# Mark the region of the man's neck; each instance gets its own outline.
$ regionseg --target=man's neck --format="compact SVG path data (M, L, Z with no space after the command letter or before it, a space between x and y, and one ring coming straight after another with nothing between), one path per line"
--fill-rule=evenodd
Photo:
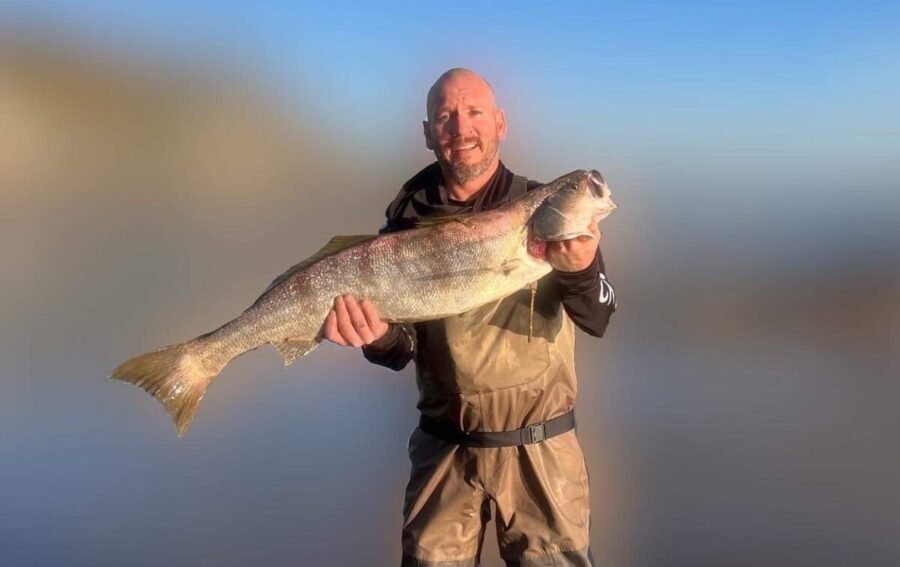
M442 176L443 184L449 199L460 202L465 202L469 200L476 194L485 187L490 180L497 171L500 163L498 159L491 167L479 176L464 183L459 183L453 180L453 179L442 166Z

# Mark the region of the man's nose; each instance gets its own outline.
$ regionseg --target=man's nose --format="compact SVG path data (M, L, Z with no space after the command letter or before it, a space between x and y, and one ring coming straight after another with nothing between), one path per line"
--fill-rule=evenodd
M465 113L458 113L451 122L452 133L455 135L464 135L470 132L472 121Z

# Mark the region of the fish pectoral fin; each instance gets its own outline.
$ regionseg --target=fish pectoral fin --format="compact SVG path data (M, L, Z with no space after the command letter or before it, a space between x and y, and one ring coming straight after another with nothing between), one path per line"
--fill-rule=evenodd
M320 341L316 339L311 340L295 338L289 338L277 343L272 344L284 358L285 366L288 366L298 359L308 354L317 347Z
M520 258L515 257L505 261L499 266L498 270L502 275L507 276L519 268L520 268L523 262Z
M463 313L459 316L463 321L466 330L471 333L476 331L488 323L496 312L502 300L502 299L481 306Z
M329 240L324 247L308 258L303 260L275 278L264 291L262 295L279 285L301 270L325 257L332 255L340 251L362 242L375 238L378 235L338 235Z

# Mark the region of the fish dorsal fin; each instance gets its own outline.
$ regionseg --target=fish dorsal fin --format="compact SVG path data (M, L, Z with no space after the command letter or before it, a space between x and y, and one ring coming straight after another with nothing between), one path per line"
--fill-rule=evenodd
M333 237L318 251L310 257L299 264L304 266L311 264L323 258L334 254L350 247L356 244L370 240L377 237L377 235L364 234L366 235L338 235Z
M447 215L420 219L416 221L415 228L426 228L453 222L459 222L467 226L470 226L469 220L470 214L465 213L461 214Z
M275 287L279 285L301 270L326 257L359 243L375 238L378 235L339 235L334 237L326 243L324 247L311 256L288 269L273 280L263 293L263 295Z
M272 344L284 358L285 366L288 366L298 359L308 354L317 347L320 341L316 339L311 340L295 338L289 338L277 343Z

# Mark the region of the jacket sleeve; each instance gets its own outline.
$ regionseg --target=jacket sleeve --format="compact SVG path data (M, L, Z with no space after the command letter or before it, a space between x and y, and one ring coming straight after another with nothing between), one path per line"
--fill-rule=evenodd
M560 298L567 313L576 325L585 332L593 336L602 337L608 325L610 317L616 309L616 299L615 292L611 283L606 276L604 263L601 252L598 248L594 263L584 270L577 272L555 272Z
M398 371L403 369L415 357L416 345L416 332L413 324L401 323L390 323L387 332L382 337L370 344L362 347L363 355L369 362ZM404 228L393 223L392 204L386 212L387 220L386 224L379 230L379 235L400 230Z
M415 330L412 324L391 323L385 335L369 345L363 346L362 350L365 358L371 362L397 371L401 370L411 361L415 354L416 340Z

